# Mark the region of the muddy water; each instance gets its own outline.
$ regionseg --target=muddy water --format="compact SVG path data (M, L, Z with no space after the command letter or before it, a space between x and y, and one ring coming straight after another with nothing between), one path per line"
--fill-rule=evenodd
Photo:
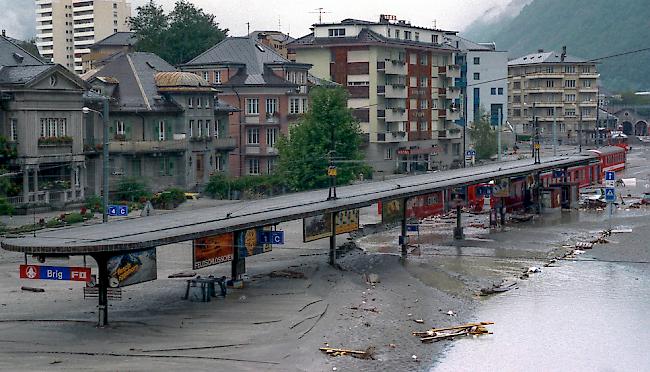
M563 263L560 267L548 268L519 285L519 289L489 298L479 308L476 319L496 322L490 328L495 334L474 338L463 338L450 343L449 351L430 371L650 371L650 265L576 261Z

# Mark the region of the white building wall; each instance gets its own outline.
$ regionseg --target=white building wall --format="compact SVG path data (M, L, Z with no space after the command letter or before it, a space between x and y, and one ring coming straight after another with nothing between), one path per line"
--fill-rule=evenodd
M475 88L479 88L479 104L486 114L490 114L492 105L499 104L503 106L503 124L508 120L508 109L507 104L508 94L507 73L508 75L507 56L507 52L503 51L467 51L467 77L468 81L467 94L467 118L470 125L474 121L475 115ZM479 79L475 80L475 73L479 73ZM479 58L479 64L474 63L475 58Z

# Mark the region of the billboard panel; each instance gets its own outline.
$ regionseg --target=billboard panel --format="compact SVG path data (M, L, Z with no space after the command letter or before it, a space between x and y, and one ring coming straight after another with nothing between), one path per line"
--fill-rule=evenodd
M114 256L108 260L107 265L109 276L109 285L112 287L122 287L157 279L156 247L150 249L141 251L127 253Z
M309 217L303 219L303 241L308 242L326 238L331 236L331 228L330 213ZM336 222L336 233L337 235L354 231L359 230L359 209L353 209L351 210L342 211L337 213Z
M396 222L402 219L403 214L402 207L402 199L395 199L388 201L382 201L382 223L386 224L387 223L391 223Z
M195 239L193 242L193 269L200 269L209 266L231 261L233 260L234 250L234 233L228 233L219 235Z
M263 228L255 228L237 232L236 241L236 246L239 252L239 258L243 258L272 251L272 244L263 244L259 243L259 236L261 231L270 231L272 227L268 226Z

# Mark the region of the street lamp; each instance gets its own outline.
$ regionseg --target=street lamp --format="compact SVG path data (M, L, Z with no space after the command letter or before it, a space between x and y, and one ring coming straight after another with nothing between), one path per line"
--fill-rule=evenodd
M583 134L582 131L582 127L583 115L582 110L576 103L572 106L578 111L579 111L578 133L579 151L580 154L582 151L582 138Z
M83 107L82 110L83 114L97 113L102 118L103 122L103 144L102 148L103 152L103 203L103 216L102 220L104 224L108 222L109 187L109 115L109 98L103 98L103 109L101 113L88 107Z

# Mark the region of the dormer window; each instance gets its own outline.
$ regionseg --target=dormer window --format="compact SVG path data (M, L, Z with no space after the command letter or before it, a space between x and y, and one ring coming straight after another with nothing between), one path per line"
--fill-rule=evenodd
M329 36L330 37L343 37L346 35L345 30L345 28L333 28L328 30Z

